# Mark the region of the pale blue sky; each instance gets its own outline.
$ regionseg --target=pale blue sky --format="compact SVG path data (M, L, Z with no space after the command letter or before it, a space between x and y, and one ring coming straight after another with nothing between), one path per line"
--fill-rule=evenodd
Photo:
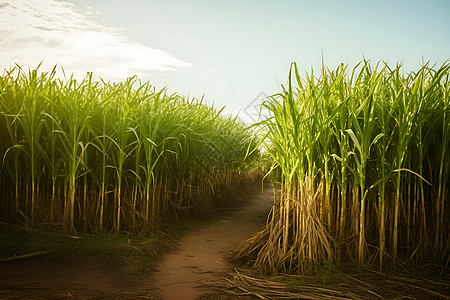
M103 0L44 0L49 2L45 8L29 9L28 14L35 14L33 38L14 40L23 51L16 52L15 56L0 62L1 67L5 68L11 60L23 59L22 64L32 64L30 52L37 60L36 47L45 43L51 46L52 51L42 52L43 59L50 64L54 61L63 65L68 72L82 72L95 68L96 73L105 78L109 73L112 78L128 77L134 71L145 81L149 80L159 88L167 85L170 91L197 97L205 95L206 101L219 107L226 106L226 111L235 113L245 108L261 91L268 95L279 91L279 85L286 82L290 63L296 60L301 70L319 69L323 50L325 64L333 69L341 62L354 66L364 56L374 62L385 60L392 64L402 62L407 70L416 69L425 61L441 63L450 58L450 0L406 1L385 0L379 1L287 1L246 1L168 0L164 1L142 0L119 1ZM61 36L43 41L38 36L41 29L43 34L49 33L49 23L57 21L58 15L74 21L63 26L67 30L64 34L71 42L62 41ZM5 5L23 2L18 0L0 0L0 21L4 19ZM16 14L21 5L15 5L16 22L26 17L26 13L21 15ZM0 47L1 58L8 51L7 47ZM80 25L83 34L69 29ZM47 23L43 26L35 26L40 18ZM7 46L8 39L3 37L0 42ZM33 6L33 1L29 1L28 8ZM39 6L42 1L36 1L34 5ZM9 33L15 29L7 27ZM62 6L54 10L48 8ZM91 35L88 31L98 32Z

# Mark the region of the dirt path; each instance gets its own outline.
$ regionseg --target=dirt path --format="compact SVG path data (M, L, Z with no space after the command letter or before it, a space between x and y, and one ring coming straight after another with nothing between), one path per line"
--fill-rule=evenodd
M152 284L156 289L153 294L164 300L181 299L187 300L196 298L207 291L200 288L200 284L220 279L226 271L227 267L223 256L239 244L250 237L261 229L264 221L263 215L269 211L273 202L272 188L266 188L262 194L250 197L245 206L227 216L214 221L208 225L190 232L180 243L174 252L167 255L157 267L158 271L153 274Z

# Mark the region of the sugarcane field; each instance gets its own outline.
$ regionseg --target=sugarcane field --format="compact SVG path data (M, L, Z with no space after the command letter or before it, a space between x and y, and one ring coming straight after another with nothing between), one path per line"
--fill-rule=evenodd
M70 78L66 81L54 80L51 73L27 72L19 68L5 72L1 78L1 137L2 171L1 175L2 264L21 263L28 244L16 249L10 231L27 239L34 254L43 255L50 261L65 252L80 251L79 239L107 239L114 235L112 247L123 247L120 260L126 260L128 251L165 258L159 250L145 246L147 239L157 247L165 246L159 231L163 223L210 215L214 210L229 206L234 198L245 205L242 192L252 186L254 195L271 192L269 205L253 214L264 214L254 235L231 251L229 260L260 274L302 276L349 265L361 270L383 274L393 269L434 265L436 270L447 276L450 249L448 205L449 169L447 162L450 139L450 87L448 63L436 68L426 65L415 72L403 75L400 66L392 68L381 62L375 66L363 61L351 71L344 64L331 71L323 68L317 77L309 73L302 79L295 63L291 64L288 80L280 93L271 96L263 104L273 116L249 127L196 99L187 99L141 83L135 78L116 84L94 81L90 75L80 82ZM58 238L58 250L47 248L46 239ZM358 293L346 292L340 297L358 300ZM197 243L213 243L216 236L212 234ZM322 291L332 298L333 292Z
M156 300L271 299L450 299L450 57L450 40L440 34L450 23L440 16L450 12L450 4L439 0L428 6L414 3L395 18L373 27L382 8L387 17L401 10L398 2L392 5L390 13L384 0L377 4L351 1L351 10L325 0L314 3L281 1L279 7L270 1L217 3L171 0L166 3L130 1L130 5L101 1L45 0L41 3L10 0L0 3L0 39L16 52L0 45L0 299L152 299ZM436 33L423 34L425 44L402 37L420 31L411 18L424 12L423 28L436 28ZM364 8L368 18L356 28L349 17ZM375 41L385 41L382 49L358 34L367 29ZM346 41L359 51L357 58L341 51ZM298 31L299 42L291 30L308 27L317 37ZM408 29L394 28L400 21L410 25ZM320 45L322 51L304 52L314 45ZM157 30L149 24L165 24ZM143 36L136 28L147 28ZM152 42L158 49L145 45Z

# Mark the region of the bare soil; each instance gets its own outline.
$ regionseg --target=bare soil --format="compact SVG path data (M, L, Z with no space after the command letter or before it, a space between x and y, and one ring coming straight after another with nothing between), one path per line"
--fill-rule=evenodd
M230 269L225 260L225 256L240 243L262 229L266 214L270 209L273 202L272 188L267 188L264 192L244 199L245 205L223 214L203 226L197 226L177 242L169 253L163 255L154 272L147 274L133 270L121 269L115 272L107 272L94 259L81 257L75 261L56 264L41 257L30 258L22 261L4 262L0 263L0 299L161 299L168 300L173 299L184 300L204 298L213 291L201 287L202 284L218 280L226 274Z
M216 280L225 275L229 268L223 257L232 250L240 243L249 238L258 231L262 229L265 214L269 211L273 201L273 195L271 189L267 189L264 194L252 197L246 206L232 213L213 222L207 226L194 230L184 238L174 252L167 255L157 267L158 271L153 274L153 284L156 288L155 295L163 299L172 300L187 299L195 299L205 292L199 285Z

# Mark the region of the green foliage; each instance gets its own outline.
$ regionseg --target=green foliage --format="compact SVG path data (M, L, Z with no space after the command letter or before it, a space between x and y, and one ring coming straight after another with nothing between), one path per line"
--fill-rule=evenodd
M168 94L165 89L158 91L148 83L141 83L135 76L119 83L96 81L90 73L80 82L71 77L66 80L55 79L55 70L43 74L34 69L27 74L23 69L16 67L0 76L0 154L2 161L0 172L0 219L8 221L18 220L32 224L47 222L63 224L66 231L100 231L105 230L138 232L157 225L161 219L204 210L222 200L226 193L239 187L239 180L247 178L249 172L256 168L259 155L257 137L235 118L223 115L222 111L206 105L199 100L185 98L175 94ZM200 204L190 210L192 202ZM170 203L177 203L177 208Z
M450 62L438 67L427 64L417 71L404 74L400 65L393 68L381 61L375 68L367 61L362 61L350 73L347 66L341 65L334 71L323 66L318 78L311 72L302 79L294 62L291 66L288 83L281 92L270 97L263 105L273 115L259 124L267 134L264 142L266 150L274 158L273 180L277 187L276 203L266 232L241 248L241 253L258 253L254 263L264 270L300 272L322 263L330 264L342 259L355 261L360 267L378 263L381 269L384 258L396 263L398 255L405 260L419 263L448 261L449 246L447 242L450 226L449 203L450 169L448 148L450 144Z

